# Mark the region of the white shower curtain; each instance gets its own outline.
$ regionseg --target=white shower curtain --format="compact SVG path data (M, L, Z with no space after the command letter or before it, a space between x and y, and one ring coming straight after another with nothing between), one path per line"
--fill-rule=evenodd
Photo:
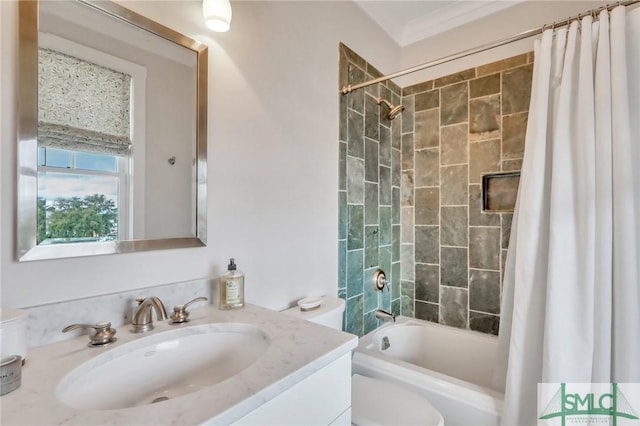
M536 391L538 383L640 382L640 7L630 11L620 6L609 12L603 11L595 22L590 15L564 29L545 31L535 45L533 85L520 187L505 270L500 331L500 359L497 378L506 386L503 425L532 425L537 423Z

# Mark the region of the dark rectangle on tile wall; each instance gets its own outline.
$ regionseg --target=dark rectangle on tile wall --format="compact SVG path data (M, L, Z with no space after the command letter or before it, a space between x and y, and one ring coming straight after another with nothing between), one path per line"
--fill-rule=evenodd
M515 207L520 176L520 172L508 172L510 173L489 174L482 176L483 204L483 211L490 212L513 212Z

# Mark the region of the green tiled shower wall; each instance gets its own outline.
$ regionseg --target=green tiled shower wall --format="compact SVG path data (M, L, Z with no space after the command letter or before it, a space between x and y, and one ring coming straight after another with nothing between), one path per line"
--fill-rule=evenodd
M483 213L481 201L481 181L484 174L521 170L530 94L533 54L527 53L401 89L390 80L340 97L339 165L339 296L346 299L344 330L361 336L376 328L375 309L382 308L403 315L494 334L498 332L502 276L512 217L512 213ZM348 47L340 44L339 85L361 82L382 75ZM384 118L386 107L378 107L374 101L379 95L396 105L399 101L406 107L401 116L391 121ZM371 280L373 272L378 266L385 271L391 283L391 292L375 292Z
M374 314L378 308L400 314L400 228L401 122L399 118L391 121L385 118L386 106L377 106L376 99L380 96L397 106L401 101L401 88L389 81L340 96L339 156L339 296L346 300L344 327L346 331L361 336L376 328L379 324ZM383 75L344 44L340 44L339 79L341 84L356 83ZM390 283L390 290L375 291L372 279L374 271L379 268L384 270Z
M482 175L516 171L521 169L531 88L533 53L527 53L408 87L403 88L402 155L402 242L401 246L402 292L413 296L414 317L453 326L494 334L498 333L503 268L510 234L512 213L486 213L482 211Z

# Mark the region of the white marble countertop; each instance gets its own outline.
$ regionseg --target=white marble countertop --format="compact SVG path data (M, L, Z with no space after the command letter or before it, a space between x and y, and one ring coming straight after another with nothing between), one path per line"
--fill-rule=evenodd
M0 398L0 422L3 426L22 425L165 425L175 424L195 425L207 422L211 424L229 424L237 420L356 347L358 341L356 336L342 332L252 305L239 310L223 311L209 305L191 311L191 321L186 326L214 323L243 323L257 326L267 334L271 340L269 348L253 365L229 379L210 387L173 399L154 404L115 410L83 411L72 408L59 401L55 395L56 386L67 373L93 357L137 339L175 329L165 321L155 323L156 329L143 334L130 334L128 325L119 327L117 335L118 341L104 348L89 348L87 335L28 350L26 363L22 370L22 384L20 388Z

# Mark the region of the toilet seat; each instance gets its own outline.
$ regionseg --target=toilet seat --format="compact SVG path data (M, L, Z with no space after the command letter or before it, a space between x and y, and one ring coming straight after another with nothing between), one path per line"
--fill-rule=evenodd
M407 389L395 384L355 374L352 377L352 424L359 426L392 426L399 425L444 426L444 421L441 414L431 405L427 399Z

